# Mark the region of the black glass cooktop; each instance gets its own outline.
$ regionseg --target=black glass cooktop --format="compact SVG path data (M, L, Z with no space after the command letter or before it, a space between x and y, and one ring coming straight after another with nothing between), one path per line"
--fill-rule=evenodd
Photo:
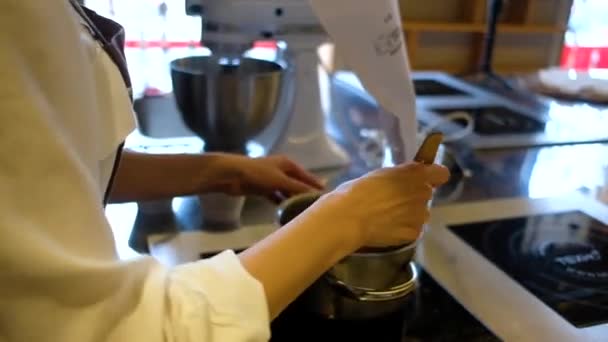
M581 212L576 211L453 226L449 229L569 322L579 328L608 323L608 226Z
M485 135L534 133L542 133L545 129L545 123L505 107L497 106L489 106L487 107L463 108L435 109L431 111L443 116L455 112L465 112L470 114L474 120L474 131L478 134ZM466 125L466 122L456 120L455 122L462 126Z
M428 79L417 79L413 81L416 94L420 96L451 96L458 95L460 96L469 94L461 90L447 85L434 80Z

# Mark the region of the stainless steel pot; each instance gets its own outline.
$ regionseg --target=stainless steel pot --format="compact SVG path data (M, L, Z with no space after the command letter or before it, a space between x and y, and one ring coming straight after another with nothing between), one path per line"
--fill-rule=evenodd
M403 246L387 248L364 248L344 258L331 268L302 294L299 301L307 310L330 319L342 319L346 320L369 319L389 314L398 310L404 306L410 294L415 290L417 282L417 272L412 262L415 252L416 243ZM278 222L281 226L286 224L313 204L322 194L312 193L293 197L284 202L280 207L278 213Z
M402 278L414 256L416 244L412 243L401 247L381 249L377 248L364 248L348 256L332 267L327 273L336 280L352 286L358 288L373 290L378 289L389 289L403 283Z

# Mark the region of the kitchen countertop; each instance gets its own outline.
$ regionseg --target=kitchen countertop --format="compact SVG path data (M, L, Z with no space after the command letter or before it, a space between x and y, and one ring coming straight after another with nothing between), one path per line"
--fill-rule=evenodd
M464 146L447 146L451 150L456 151L457 157L472 173L471 177L464 177L460 172L455 172L450 182L437 193L433 206L439 206L457 202L475 201L508 197L520 197L539 198L560 195L579 190L599 198L608 194L608 144L581 144L544 147L479 150L471 150ZM313 340L318 341L336 338L351 341L492 341L499 340L461 306L424 271L420 270L419 287L411 296L403 311L382 319L354 324L322 321L301 314L297 301L273 323L273 341ZM184 198L173 202L177 215L148 215L138 212L136 203L107 206L107 214L115 234L119 251L126 258L146 252L147 235L180 230L196 229L194 224L184 224L183 216L192 216L192 199ZM365 172L366 167L352 168L345 170L338 170L327 175L331 187ZM575 116L577 104L552 102L551 109L558 105L561 110L571 108ZM332 333L319 333L317 327L327 327ZM361 111L369 110L369 104L361 103ZM266 210L272 213L273 207L266 204Z

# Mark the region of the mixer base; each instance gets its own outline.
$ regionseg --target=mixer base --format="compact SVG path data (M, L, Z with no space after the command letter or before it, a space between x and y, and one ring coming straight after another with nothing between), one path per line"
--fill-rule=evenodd
M309 170L318 170L343 167L350 163L350 156L332 139L328 135L321 131L319 134L304 141L289 137L271 153L285 155L305 168Z
M284 94L288 95L286 102L292 104L291 113L283 134L278 140L275 147L271 149L271 153L286 155L307 169L312 170L318 170L342 167L350 164L350 156L327 134L325 118L325 107L322 100L322 93L328 92L327 75L319 66L318 46L325 41L325 35L313 36L291 37L287 43L290 53L290 67L288 79L285 84Z

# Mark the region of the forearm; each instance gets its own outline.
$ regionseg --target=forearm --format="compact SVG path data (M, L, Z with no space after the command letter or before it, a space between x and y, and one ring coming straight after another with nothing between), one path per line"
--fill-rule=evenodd
M239 256L244 267L259 281L263 284L269 308L271 319L275 318L281 311L326 271L341 259L355 250L358 244L351 239L344 239L344 232L347 227L336 227L336 225L349 225L349 222L336 222L335 216L328 217L327 213L331 213L330 204L324 202L322 206L311 207L305 215L301 215L259 243L243 252Z
M224 157L219 154L193 155L184 154L174 155L154 155L125 150L122 155L120 165L116 174L110 199L113 202L122 202L159 199L177 196L182 196L213 191L219 191L228 187L236 176L231 174L224 166Z

